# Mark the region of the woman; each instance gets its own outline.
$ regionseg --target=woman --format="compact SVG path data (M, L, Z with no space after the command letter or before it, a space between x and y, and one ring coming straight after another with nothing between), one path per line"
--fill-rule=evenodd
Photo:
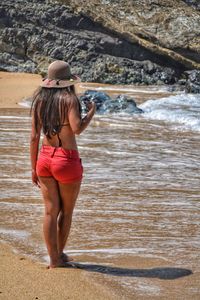
M32 171L32 180L34 184L41 188L44 201L45 209L44 221L43 225L44 237L49 255L50 259L50 268L63 267L70 261L69 257L63 252L70 230L74 206L79 193L83 170L76 143L75 135L83 132L90 122L95 112L95 102L86 103L88 111L85 117L81 119L81 107L75 92L74 84L81 82L77 76L71 74L69 65L63 61L55 61L49 65L48 72L48 78L44 80L34 94L31 110L32 114L32 128L30 144L30 151ZM38 156L38 152L41 130L44 136L40 152Z

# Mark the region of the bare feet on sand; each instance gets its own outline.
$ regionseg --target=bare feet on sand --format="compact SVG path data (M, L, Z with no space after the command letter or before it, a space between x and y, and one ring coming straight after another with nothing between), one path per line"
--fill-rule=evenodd
M51 262L49 266L48 265L47 269L58 268L66 268L71 266L68 263L74 260L73 259L73 258L64 253L62 253L59 260L56 262Z
M71 266L65 262L61 260L59 260L59 261L55 263L51 263L47 268L47 269L60 268L66 268Z

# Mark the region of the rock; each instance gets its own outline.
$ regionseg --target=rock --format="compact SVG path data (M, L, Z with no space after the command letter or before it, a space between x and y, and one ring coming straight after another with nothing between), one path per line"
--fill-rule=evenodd
M189 71L185 72L185 73L187 77L185 88L185 91L189 93L200 93L200 70L191 70L193 71Z
M100 112L103 113L116 113L123 112L131 114L136 114L143 113L143 110L139 108L136 106L136 102L132 99L127 98L125 95L119 95L118 97L112 100L109 100L105 101L100 109Z
M102 92L98 92L94 90L87 90L81 97L80 95L80 100L83 104L84 105L88 103L86 102L93 101L95 102L97 111L100 110L101 107L105 101L110 101L111 99L106 93ZM85 106L84 107L85 109Z
M88 2L83 0L71 0L70 4L76 11L88 16L93 20L97 21L106 27L111 31L116 32L122 36L126 40L133 44L142 46L142 48L152 52L154 55L154 63L157 53L157 59L163 62L167 62L168 66L174 64L179 68L193 69L195 68L200 69L200 39L199 35L200 27L200 15L198 11L200 5L199 0L186 0L182 1L178 0L161 0L157 1L153 0L137 0L133 1L129 0L120 1L112 0L107 1L97 0L92 0ZM145 60L144 51L141 54L141 60ZM70 1L59 0L64 3Z
M196 9L200 11L200 1L198 0L183 0L186 4L191 6Z
M144 111L143 110L137 107L136 102L132 99L127 98L125 95L120 95L113 99L105 93L104 92L100 92L93 90L87 90L81 97L80 95L80 100L82 105L83 111L86 112L86 106L88 101L94 101L96 104L97 113L103 114L110 113L116 113L123 112L131 114L136 114L141 113Z

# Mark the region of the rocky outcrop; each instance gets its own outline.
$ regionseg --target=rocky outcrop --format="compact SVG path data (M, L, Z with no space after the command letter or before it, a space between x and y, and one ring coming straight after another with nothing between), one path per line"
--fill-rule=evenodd
M1 33L0 46L0 69L10 71L21 71L45 74L48 63L55 59L62 59L69 62L73 72L78 74L85 81L125 84L172 84L180 81L185 84L189 75L184 71L199 67L199 56L198 31L199 12L185 4L181 1L172 1L177 3L181 2L185 8L188 15L184 22L186 35L180 27L175 37L173 34L175 26L181 22L181 15L175 20L175 15L172 11L175 5L173 3L168 9L164 4L170 1L144 1L148 5L141 8L142 1L134 1L134 11L128 0L122 3L128 4L123 7L120 1L94 0L88 1L65 1L60 2L36 0L25 2L21 0L8 0L0 5L0 29ZM191 14L193 18L193 25L191 30ZM161 8L166 12L160 15ZM177 55L182 58L176 60ZM169 22L174 18L174 23Z
M198 0L183 0L186 4L191 6L196 9L200 11L200 1Z
M200 13L192 7L180 0L134 0L136 1L128 0L121 1L115 0L94 0L90 1L76 0L60 0L61 2L68 3L79 13L89 16L94 20L102 24L106 27L121 34L127 40L137 44L160 56L164 55L164 59L172 60L179 63L188 69L200 69L200 38L199 34L200 28Z

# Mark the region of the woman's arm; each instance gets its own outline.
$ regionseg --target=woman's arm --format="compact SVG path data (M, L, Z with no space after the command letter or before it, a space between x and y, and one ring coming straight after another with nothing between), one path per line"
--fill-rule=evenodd
M36 186L40 187L39 181L36 172L36 166L38 154L39 143L40 139L41 128L39 128L38 132L36 132L34 118L34 116L32 116L32 125L31 129L30 144L30 157L31 161L32 175L32 180L33 184L38 185Z
M89 102L87 105L88 111L85 117L82 120L80 113L78 103L78 99L72 99L74 100L70 107L68 115L69 122L72 130L74 134L81 134L87 127L92 119L94 115L96 110L96 106L94 102Z

